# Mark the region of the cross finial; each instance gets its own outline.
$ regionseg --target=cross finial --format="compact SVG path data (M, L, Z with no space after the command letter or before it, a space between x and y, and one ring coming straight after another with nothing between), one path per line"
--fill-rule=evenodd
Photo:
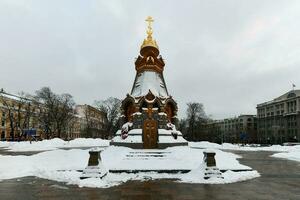
M145 21L148 23L147 36L148 34L147 38L150 39L152 39L152 32L153 34L151 23L155 22L154 21L152 17L150 16L149 15Z

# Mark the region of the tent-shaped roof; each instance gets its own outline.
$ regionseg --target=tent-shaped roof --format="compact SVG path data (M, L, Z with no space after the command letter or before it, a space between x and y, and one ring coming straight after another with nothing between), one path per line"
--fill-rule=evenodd
M165 82L162 75L161 74L154 71L145 71L136 75L136 77L131 93L132 96L137 97L144 96L148 94L149 90L153 93L152 94L158 97L163 97L165 98L169 96L167 90Z

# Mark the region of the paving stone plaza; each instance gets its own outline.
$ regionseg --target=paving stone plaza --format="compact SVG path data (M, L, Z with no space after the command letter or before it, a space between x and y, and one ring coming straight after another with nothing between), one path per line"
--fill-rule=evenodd
M31 177L7 180L0 182L0 199L20 199L33 200L42 199L46 200L55 199L92 199L115 200L122 199L151 200L176 199L181 200L220 199L224 200L239 199L243 200L247 199L280 200L286 199L295 200L300 199L300 166L299 162L269 157L274 152L250 152L246 151L238 152L234 152L244 157L239 162L258 170L261 174L261 177L243 182L228 184L193 184L177 183L167 180L143 181L145 182L134 181L118 186L106 189L96 188L81 188L71 185L67 185L53 181Z

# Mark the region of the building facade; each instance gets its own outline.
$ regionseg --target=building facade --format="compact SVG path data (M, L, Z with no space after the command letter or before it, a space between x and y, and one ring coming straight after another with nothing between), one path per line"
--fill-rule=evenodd
M300 90L292 90L271 101L263 103L257 105L258 127L258 139L260 143L274 143L281 144L287 142L300 142Z
M256 143L257 141L257 117L254 115L240 115L240 116L232 118L222 120L221 125L221 132L223 135L222 137L224 142L234 142L239 143L243 142L250 143Z
M23 140L35 138L38 139L42 139L46 137L46 135L43 130L40 124L39 119L39 109L36 105L31 99L7 93L2 90L0 92L0 140L4 141L10 141ZM89 105L77 105L72 113L73 116L69 123L65 132L60 137L66 139L71 139L80 137L107 138L107 133L106 129L107 123L107 114Z
M104 112L92 106L85 104L83 105L76 105L75 110L75 115L74 122L73 131L70 131L71 135L71 138L83 137L102 138L106 138L108 137L108 133L106 128L107 126L107 114Z
M204 125L202 130L200 134L202 135L200 140L207 140L212 142L223 143L257 143L257 119L255 115L240 115L237 117L229 118L218 120L213 120L209 121Z
M7 93L2 90L0 92L0 120L1 124L0 129L0 140L16 140L25 139L31 136L36 138L40 138L43 134L40 128L36 114L38 111L32 103L30 99L23 97Z

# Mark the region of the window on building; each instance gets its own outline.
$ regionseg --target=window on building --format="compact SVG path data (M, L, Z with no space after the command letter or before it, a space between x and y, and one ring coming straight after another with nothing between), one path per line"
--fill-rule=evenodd
M280 113L280 111L276 111L276 115L279 115Z

